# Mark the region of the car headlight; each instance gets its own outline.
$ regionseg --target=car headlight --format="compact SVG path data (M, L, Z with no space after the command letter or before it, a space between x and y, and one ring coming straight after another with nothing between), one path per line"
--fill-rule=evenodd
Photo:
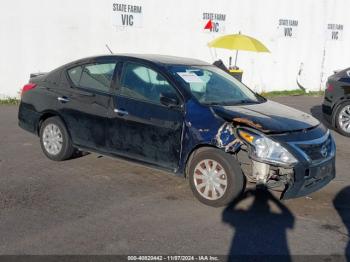
M259 159L264 162L269 162L278 164L291 165L297 163L298 161L289 151L278 143L267 137L263 135L252 133L254 132L247 132L239 129L238 133L241 138L247 142L252 146L252 157Z

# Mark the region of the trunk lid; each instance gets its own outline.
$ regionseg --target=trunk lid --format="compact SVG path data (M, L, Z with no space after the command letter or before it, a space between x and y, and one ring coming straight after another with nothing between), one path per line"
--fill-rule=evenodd
M28 82L32 83L36 83L44 81L46 76L47 76L47 73L31 73L30 76L30 81Z

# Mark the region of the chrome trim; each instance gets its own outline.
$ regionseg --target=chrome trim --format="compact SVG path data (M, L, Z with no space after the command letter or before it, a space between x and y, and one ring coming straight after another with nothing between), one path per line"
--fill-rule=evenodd
M121 115L128 115L128 112L124 110L116 109L114 109L114 112Z
M65 97L57 97L57 100L61 102L69 102L69 99Z

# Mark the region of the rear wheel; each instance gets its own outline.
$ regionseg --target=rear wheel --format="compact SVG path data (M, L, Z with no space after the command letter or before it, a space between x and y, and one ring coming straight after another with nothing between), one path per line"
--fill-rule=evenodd
M342 134L346 136L350 136L350 101L342 104L341 104L337 110L335 117L336 117L336 127L338 131Z
M217 207L226 205L233 201L244 189L244 178L240 166L235 158L219 149L213 148L205 148L197 151L191 160L189 168L189 180L192 191L198 200L207 205Z
M58 117L52 117L45 120L42 124L40 128L40 139L41 147L45 155L50 159L56 161L62 161L71 158L74 153L74 148L72 145L70 137L62 120Z

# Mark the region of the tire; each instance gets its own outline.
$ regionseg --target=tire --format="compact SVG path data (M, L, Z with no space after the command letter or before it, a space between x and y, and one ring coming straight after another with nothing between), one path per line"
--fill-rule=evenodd
M70 137L66 128L62 120L58 117L50 117L44 121L40 127L40 141L41 147L45 155L50 159L56 161L62 161L68 159L72 157L75 151L71 141Z
M188 171L188 176L191 189L195 197L201 202L209 206L218 207L228 205L243 192L245 182L244 177L239 164L235 158L221 150L216 148L202 148L195 152L190 161ZM207 184L206 181L210 181Z
M341 118L344 118L344 116L349 116L349 122L350 120L350 101L349 101L341 104L337 109L335 116L335 126L338 132L345 136L350 137L350 121L349 123L349 127L346 123L345 125L343 124L342 126ZM347 129L346 127L348 127L348 131Z

